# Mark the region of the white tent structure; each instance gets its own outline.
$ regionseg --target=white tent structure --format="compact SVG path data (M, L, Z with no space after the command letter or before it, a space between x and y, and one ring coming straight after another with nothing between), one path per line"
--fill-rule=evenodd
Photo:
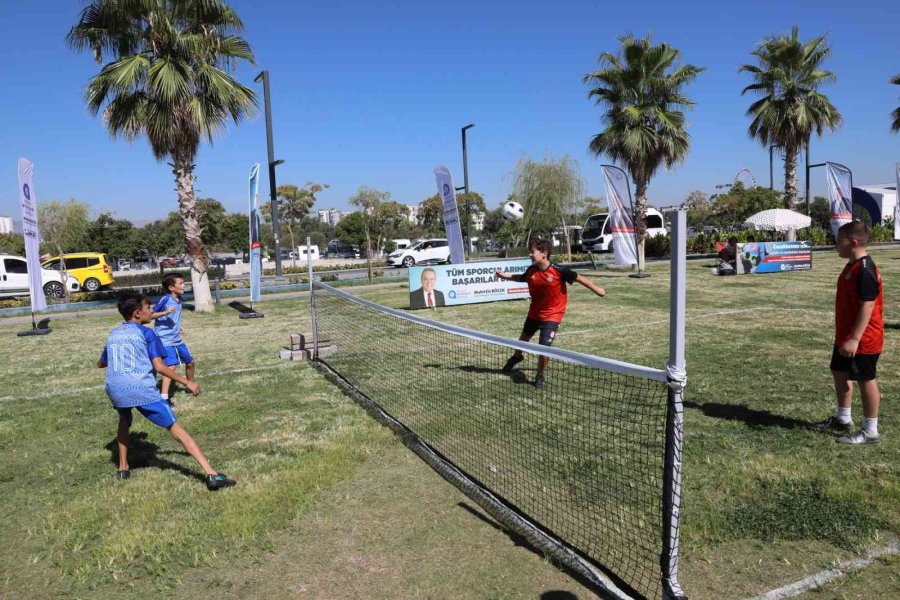
M755 214L746 219L743 224L744 227L751 228L762 231L768 231L787 232L789 241L795 239L795 230L810 227L811 223L811 217L786 209L768 209Z

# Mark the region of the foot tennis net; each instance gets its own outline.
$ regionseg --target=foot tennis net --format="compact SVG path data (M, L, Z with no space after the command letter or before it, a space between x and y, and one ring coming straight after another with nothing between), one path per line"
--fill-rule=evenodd
M336 383L397 432L426 462L502 522L587 580L597 591L612 597L683 598L677 579L677 549L680 496L681 390L669 372L518 341L441 323L369 302L317 281L313 285L314 336L334 348L315 359ZM537 355L550 357L544 389L538 390L532 384ZM503 364L517 348L531 356L510 373L503 373Z

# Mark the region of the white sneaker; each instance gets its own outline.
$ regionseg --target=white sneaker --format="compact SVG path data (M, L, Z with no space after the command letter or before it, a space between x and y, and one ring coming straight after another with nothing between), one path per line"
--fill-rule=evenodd
M877 444L881 442L880 435L876 434L874 435L867 433L865 430L861 429L848 435L837 438L835 442L850 445Z

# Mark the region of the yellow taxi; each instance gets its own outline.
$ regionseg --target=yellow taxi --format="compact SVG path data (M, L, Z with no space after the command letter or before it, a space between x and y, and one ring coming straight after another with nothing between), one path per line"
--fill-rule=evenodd
M112 285L114 281L112 274L112 268L106 255L101 253L70 253L64 255L66 272L77 279L83 290L91 292L97 291L102 287ZM42 269L61 271L61 261L59 256L45 260L42 264Z

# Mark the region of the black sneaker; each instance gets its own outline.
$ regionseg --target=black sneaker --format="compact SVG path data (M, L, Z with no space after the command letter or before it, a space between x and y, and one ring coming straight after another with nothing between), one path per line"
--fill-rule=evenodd
M544 389L545 385L545 380L543 376L539 374L534 381L534 385L536 389L540 390Z
M834 415L824 420L810 424L810 428L816 431L825 433L848 434L853 430L853 425L852 421L845 424L840 422Z
M219 473L215 475L206 475L206 484L208 489L212 491L222 488L236 485L236 481L228 477L223 473Z
M513 354L506 362L502 369L502 372L507 373L511 372L516 364L520 363L524 360L524 356Z
M116 479L119 480L125 480L130 478L130 470L119 470L116 475Z

